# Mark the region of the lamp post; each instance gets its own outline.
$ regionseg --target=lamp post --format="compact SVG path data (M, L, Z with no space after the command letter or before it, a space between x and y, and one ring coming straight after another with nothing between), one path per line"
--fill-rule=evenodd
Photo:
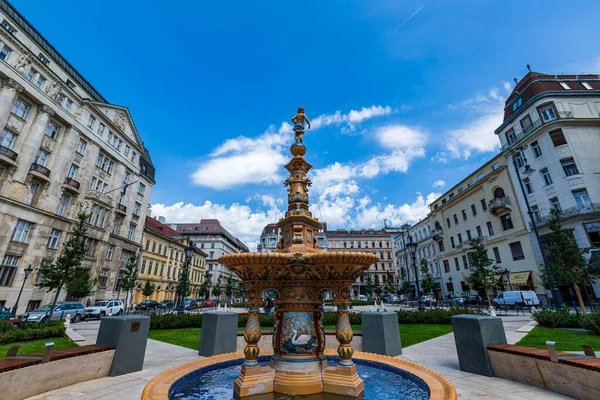
M194 254L195 250L195 246L192 242L188 236L188 243L184 250L185 254L185 260L182 273L182 287L180 291L179 313L184 313L184 299L186 295L189 276L189 267L191 259Z
M22 292L24 288L25 283L28 277L33 271L30 264L24 271L25 276L16 301L11 311L11 317L15 317Z
M510 280L510 271L506 268L505 267L504 274L506 275L510 290L511 292L512 290L512 286Z
M511 153L513 160L513 164L525 203L532 229L534 232L540 251L542 258L543 266L550 282L552 282L551 292L554 305L557 309L562 307L563 301L562 296L556 282L548 265L547 262L544 249L542 247L537 225L534 217L534 213L531 209L520 174L518 165L515 156L517 151L522 154L524 166L524 175L530 175L536 171L527 164L527 160L523 151L522 150L526 147L522 147L516 150L512 150Z
M419 279L416 262L416 254L418 243L413 241L411 236L409 236L409 241L406 245L411 255L415 274L416 289L418 302L418 306L419 310L424 310L425 308L421 298L419 284Z

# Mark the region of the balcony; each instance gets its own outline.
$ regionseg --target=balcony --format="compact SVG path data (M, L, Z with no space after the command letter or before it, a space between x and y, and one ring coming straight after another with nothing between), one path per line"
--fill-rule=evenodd
M109 196L98 191L92 190L91 190L86 193L85 198L90 199L111 207L113 207L113 199Z
M66 190L73 191L71 192L79 193L80 187L80 183L77 181L71 178L67 177L65 177L62 187Z
M491 214L498 216L503 214L512 210L512 206L509 197L501 197L499 198L495 198L489 201L488 208Z
M36 163L32 163L30 169L29 173L47 182L50 182L49 176L50 176L51 171L47 168L42 165Z
M115 212L118 213L125 215L127 211L127 207L125 205L118 203L115 208Z
M556 122L557 120L570 119L574 119L572 112L568 111L561 111L557 113L556 117L552 119L544 120L537 119L533 121L531 125L523 129L518 126L514 126L514 132L516 139L502 146L502 152L506 151L525 138L529 136L536 131L541 127L548 124Z
M441 238L443 234L443 229L433 229L428 237L429 236L436 240Z
M567 209L561 210L560 214L563 220L574 218L580 216L588 216L600 215L600 203L587 204L587 205L572 207ZM542 217L536 217L536 214L533 215L536 221L536 224L539 228L548 224L550 219L550 215L548 214ZM530 221L529 225L532 227Z
M3 146L0 145L0 161L15 167L17 166L16 159L17 161L18 154L12 150L7 147Z

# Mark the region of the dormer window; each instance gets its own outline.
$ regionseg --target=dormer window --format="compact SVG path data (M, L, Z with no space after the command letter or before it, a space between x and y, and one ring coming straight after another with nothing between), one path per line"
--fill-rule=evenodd
M513 103L512 110L515 111L522 105L522 97L518 97Z
M558 82L562 88L566 90L570 90L571 88L566 84L568 83L562 82Z
M589 90L593 90L592 86L587 82L581 82L582 86L586 89Z

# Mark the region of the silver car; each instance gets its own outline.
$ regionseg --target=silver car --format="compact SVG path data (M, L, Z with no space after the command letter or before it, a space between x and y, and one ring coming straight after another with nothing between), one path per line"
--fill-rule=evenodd
M85 312L91 317L100 319L106 316L121 315L124 311L124 305L122 301L118 300L100 300L102 301L97 301L91 306L85 308Z
M54 309L52 320L65 319L67 315L71 315L71 321L75 323L79 321L84 317L85 309L82 302L66 301L64 302L58 302ZM26 320L29 322L43 322L47 321L52 305L48 304L25 314Z

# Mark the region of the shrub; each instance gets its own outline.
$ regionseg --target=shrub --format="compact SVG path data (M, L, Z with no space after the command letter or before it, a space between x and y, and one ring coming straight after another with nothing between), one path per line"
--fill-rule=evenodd
M424 311L414 310L401 310L397 311L399 324L451 324L451 319L453 315L470 314L480 314L480 311L474 311L464 308L453 307L449 309L428 309Z
M363 306L374 305L374 301L370 300L365 301L363 300L353 300L351 303L352 306Z
M573 315L567 306L563 304L563 308L555 311L549 308L543 307L538 311L534 313L532 317L540 326L552 328L579 328L583 327L584 316L578 309Z
M246 307L246 303L244 302L235 302L237 303L232 303L232 307L235 308L244 308Z
M0 325L0 344L11 343L16 342L38 340L53 337L60 337L65 335L66 330L63 321L53 321L45 323L36 323L32 322L28 323L22 323L17 326L10 324L4 324Z
M198 328L202 326L202 314L150 314L150 329L170 329L185 328L196 327Z
M582 327L592 332L597 335L600 335L600 311L596 312L590 313L586 315L582 319Z

